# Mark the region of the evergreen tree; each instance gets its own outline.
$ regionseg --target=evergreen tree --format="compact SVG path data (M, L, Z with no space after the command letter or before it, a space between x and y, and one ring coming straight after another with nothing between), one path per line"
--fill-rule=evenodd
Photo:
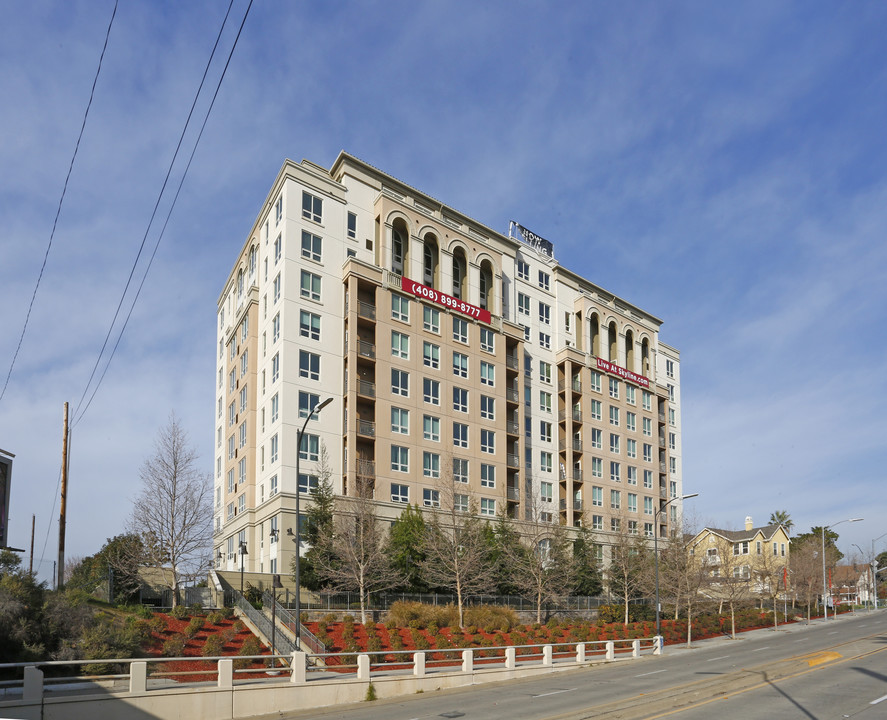
M426 557L423 547L426 530L426 525L421 511L418 506L413 507L408 505L390 528L388 546L391 563L403 578L403 582L396 590L411 593L427 593L430 589L421 572L421 566Z
M594 555L594 549L591 535L587 528L582 527L573 545L573 555L575 571L575 586L573 590L577 595L596 596L602 592L603 586L599 563Z
M323 537L333 532L333 519L335 499L331 478L332 474L325 445L321 445L318 467L318 485L311 497L311 503L305 515L305 521L301 543L310 547L300 561L300 584L311 591L322 590L323 582L317 571L318 566L326 566L335 561L329 557L320 557L330 544L321 542Z

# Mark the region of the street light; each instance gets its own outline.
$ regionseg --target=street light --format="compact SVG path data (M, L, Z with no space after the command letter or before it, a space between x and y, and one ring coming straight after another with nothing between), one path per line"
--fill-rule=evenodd
M295 629L295 646L297 651L301 649L300 639L301 634L300 554L300 489L299 485L300 479L300 459L302 440L309 421L335 398L330 397L318 403L314 407L308 414L297 436L296 475L297 482L295 507L296 525L294 536L294 540L296 547L294 567L294 575L296 602L295 607L296 620ZM288 535L293 533L288 528Z
M824 525L821 529L821 533L822 539L821 543L822 553L822 583L823 591L822 596L823 600L824 620L828 619L827 609L828 601L827 597L826 570L825 547L825 537L826 531L836 526L845 522L855 522L862 521L864 518L853 518L840 521L831 525Z
M862 557L864 558L864 552L861 547L857 544L856 543L852 543L853 547L856 547L859 551L860 552ZM866 598L866 602L865 605L867 611L868 609L868 598ZM858 580L857 582L857 605L858 603ZM854 562L854 570L855 568L856 562L855 564Z
M241 577L240 580L240 593L242 597L244 588L244 556L248 554L247 551L247 546L246 542L240 542L239 546L240 562L241 567L240 572Z
M659 524L658 517L670 503L678 499L683 500L698 496L698 493L693 493L678 497L678 496L673 497L666 502L658 509L654 513L654 553L655 575L655 601L656 607L655 611L656 627L656 635L661 637L660 622L660 606L659 573L658 542Z
M875 554L875 543L882 538L887 537L887 533L886 533L872 540L872 559L871 563L872 575L872 585L874 601L874 609L878 610L877 576L877 558Z

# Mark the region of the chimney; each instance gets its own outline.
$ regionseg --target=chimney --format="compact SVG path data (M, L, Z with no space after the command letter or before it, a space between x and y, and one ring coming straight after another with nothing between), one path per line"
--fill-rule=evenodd
M745 521L745 528L746 532L748 532L752 530L753 526L753 521L751 516L746 516Z

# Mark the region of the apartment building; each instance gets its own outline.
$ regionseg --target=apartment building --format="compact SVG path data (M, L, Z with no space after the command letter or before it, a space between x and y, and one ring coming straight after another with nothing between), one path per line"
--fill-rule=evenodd
M284 163L236 260L219 298L215 478L215 543L217 568L288 573L293 555L296 492L305 507L325 468L338 495L355 495L360 487L370 487L380 516L394 520L409 502L432 511L441 504L441 486L455 487L455 504L491 519L503 514L518 520L535 519L594 529L602 560L610 533L623 529L646 536L665 535L680 513L679 499L659 513L667 499L681 496L679 352L659 341L661 320L559 264L552 243L513 222L505 235L487 227L343 151L329 170L307 161ZM311 409L329 397L334 401L314 415ZM306 424L301 449L296 437Z

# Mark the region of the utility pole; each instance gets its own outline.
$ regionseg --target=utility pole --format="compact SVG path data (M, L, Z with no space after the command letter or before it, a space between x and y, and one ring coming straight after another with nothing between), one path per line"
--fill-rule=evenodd
M35 524L35 516L36 515L32 514L32 526L31 535L30 550L29 571L29 575L33 576L33 560L34 546Z
M64 582L66 506L68 471L68 402L64 402L64 409L63 435L62 456L61 483L60 517L59 524L59 539L57 573L57 581L56 585L57 589L62 589Z

